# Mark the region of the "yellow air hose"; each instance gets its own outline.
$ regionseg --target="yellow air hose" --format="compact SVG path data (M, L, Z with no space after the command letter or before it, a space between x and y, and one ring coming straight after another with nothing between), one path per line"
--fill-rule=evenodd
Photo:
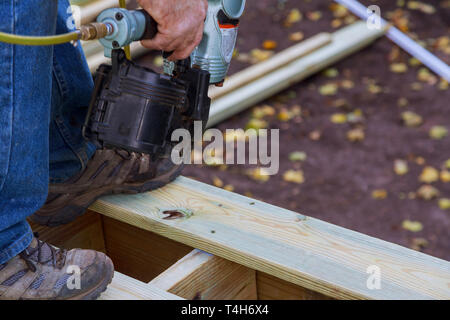
M0 32L0 42L4 42L6 43L20 45L41 46L62 44L67 42L76 41L80 39L80 34L79 30L74 32L68 33L60 35L52 36L32 37L34 36L24 36Z

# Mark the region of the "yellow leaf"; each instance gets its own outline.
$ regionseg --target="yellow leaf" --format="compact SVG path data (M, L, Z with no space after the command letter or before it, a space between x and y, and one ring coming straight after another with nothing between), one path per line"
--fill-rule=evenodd
M444 164L447 169L450 169L450 159L449 159L447 160L446 160L445 164Z
M251 50L250 54L252 58L251 61L252 63L256 63L264 61L268 59L273 56L274 52L270 50L252 49L254 50Z
M333 83L329 83L329 84L324 85L319 88L319 93L322 95L328 96L330 95L334 95L337 93L338 89L338 88L337 84Z
M405 175L408 171L408 165L407 161L398 159L394 161L394 170L397 175Z
M338 76L339 75L339 71L335 68L328 68L330 69L326 69L323 73L326 77L330 78L334 78Z
M385 199L387 196L387 191L383 189L377 189L372 191L372 198L377 199Z
M307 16L309 20L315 21L319 20L322 16L322 13L319 11L315 11L307 13Z
M418 232L422 230L423 228L423 224L417 221L404 220L402 223L402 228L409 231L414 232Z
M349 14L348 9L342 5L335 3L331 3L329 7L330 9L333 13L334 17L338 18L342 18Z
M255 107L253 110L253 114L252 114L254 118L260 119L266 116L273 116L275 113L275 109L272 107L268 105L264 105L260 107Z
M338 124L342 124L347 122L347 115L343 113L336 113L332 115L330 120L331 120L332 123Z
M214 186L219 187L219 188L223 187L224 183L223 182L220 178L216 177L213 177L213 182Z
M438 196L439 196L439 190L438 190L434 187L430 185L422 185L417 191L417 196L422 199L426 200L430 200Z
M438 203L440 208L440 209L445 210L449 210L450 208L450 199L448 198L441 198Z
M448 132L447 128L443 126L436 125L431 128L429 132L429 136L433 139L440 140L438 139L442 139L447 136Z
M162 67L164 64L164 58L160 55L159 55L154 58L153 63L156 67Z
M281 109L277 117L280 121L288 121L292 119L294 115L288 110L283 108L284 109Z
M407 65L404 63L394 63L390 65L390 70L395 73L405 73L408 69Z
M292 9L289 13L284 23L286 27L289 27L298 22L302 20L302 13L297 9Z
M341 83L341 87L345 89L350 89L354 88L354 82L350 80L343 80Z
M272 50L276 48L277 46L277 42L273 40L265 40L263 43L262 47L267 50Z
M381 92L382 92L382 88L381 87L377 85L372 83L373 84L369 84L367 88L369 92L373 94L377 94Z
M445 79L441 79L439 85L439 89L442 90L447 90L449 87L449 81L448 83Z
M426 239L422 238L413 238L412 240L411 249L418 251L420 251L424 248L428 246L428 242Z
M399 98L397 102L397 104L399 107L403 107L407 106L409 102L408 101L406 98L402 97L403 98Z
M409 60L409 64L412 66L417 66L421 65L421 61L416 58L410 58Z
M352 142L363 141L365 137L365 134L363 129L361 128L354 128L356 129L349 130L347 133L347 139Z
M439 181L439 171L434 168L430 166L428 166L424 168L419 178L420 181L425 183L429 183L436 182L438 179Z
M411 111L406 111L401 114L402 119L404 123L407 127L416 127L421 125L423 120L421 116Z
M289 40L295 42L301 41L304 37L304 34L301 32L294 32L289 35Z
M444 171L441 171L440 176L440 180L445 183L446 183L450 182L450 171L446 170L442 170Z
M305 182L303 171L299 170L287 170L283 175L283 180L294 183L301 184Z
M436 84L438 80L436 76L435 76L426 68L420 68L417 75L417 79L420 81L428 83L431 85L432 85Z
M296 151L289 154L289 160L294 162L297 161L305 161L307 158L307 154L305 152L301 151Z
M267 128L268 124L267 121L259 119L253 118L254 119L250 119L246 126L246 129L255 129L257 130Z
M234 186L230 184L228 184L226 185L222 188L228 191L233 192L234 190Z
M267 169L263 168L256 168L254 169L248 170L247 173L250 177L251 178L254 180L262 182L266 182L270 179L270 175L268 173Z

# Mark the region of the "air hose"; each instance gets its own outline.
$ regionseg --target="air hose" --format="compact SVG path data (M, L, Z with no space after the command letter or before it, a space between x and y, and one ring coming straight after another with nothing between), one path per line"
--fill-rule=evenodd
M44 36L40 37L15 35L2 32L0 32L0 42L3 42L11 44L22 45L38 46L55 45L79 40L81 37L81 33L79 30L74 32L68 33L60 35L52 36Z
M67 43L72 41L85 40L85 41L103 38L112 32L110 26L96 22L83 26L78 30L64 34L52 36L28 36L18 35L0 32L0 42L17 45L40 46L55 45ZM119 0L119 5L122 9L126 7L126 0ZM125 48L128 56L130 55L129 48Z

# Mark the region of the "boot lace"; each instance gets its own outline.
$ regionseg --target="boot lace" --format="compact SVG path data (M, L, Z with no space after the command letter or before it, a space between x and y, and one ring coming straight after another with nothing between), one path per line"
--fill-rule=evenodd
M37 268L35 263L43 264L47 264L51 263L53 267L60 269L64 266L65 262L66 253L67 251L63 249L57 249L43 241L39 240L36 236L37 245L34 249L29 247L19 254L19 255L26 263L28 267L32 272L36 272Z

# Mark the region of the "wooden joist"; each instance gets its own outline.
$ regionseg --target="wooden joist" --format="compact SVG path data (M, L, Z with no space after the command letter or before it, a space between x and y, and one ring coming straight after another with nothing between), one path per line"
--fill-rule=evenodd
M99 300L183 300L179 297L161 289L152 285L147 284L117 272L115 272L114 277L111 283L108 287L107 290L100 295Z
M243 266L196 249L194 250L148 284L186 299L195 300L257 300L256 276L255 271Z
M226 259L329 297L347 299L450 299L450 263L397 245L380 240L287 210L270 205L192 180L181 177L169 185L154 192L136 195L122 195L105 197L94 204L91 209L112 218L140 228L148 230L168 238L205 251ZM367 285L368 276L367 268L374 265L379 267L381 272L381 288L370 290ZM165 214L167 210L175 211L180 210L179 218ZM182 216L190 210L192 215Z

